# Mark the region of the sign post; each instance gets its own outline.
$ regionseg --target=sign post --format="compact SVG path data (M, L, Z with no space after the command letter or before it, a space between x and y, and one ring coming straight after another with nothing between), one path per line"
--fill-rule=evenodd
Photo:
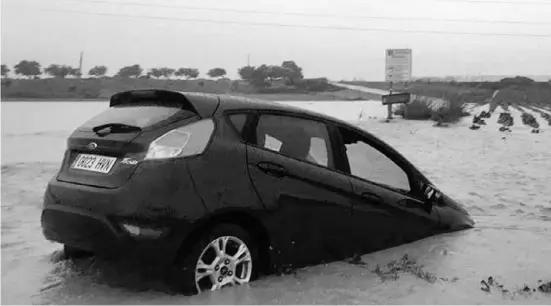
M387 120L391 120L392 118L392 104L390 103L388 104L387 105ZM389 95L392 95L393 93L393 83L391 80L389 88Z
M386 49L385 81L389 83L389 95L383 97L383 104L387 105L387 109L388 113L387 117L387 121L392 119L392 104L405 103L409 103L411 94L407 93L407 100L403 94L399 93L397 95L401 97L400 99L394 99L389 97L393 95L393 86L395 82L405 82L407 91L407 83L411 80L412 72L412 49ZM387 98L385 103L385 97Z

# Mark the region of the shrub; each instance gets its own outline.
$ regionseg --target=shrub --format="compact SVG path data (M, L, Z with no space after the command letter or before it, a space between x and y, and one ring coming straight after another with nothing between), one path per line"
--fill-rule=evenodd
M308 92L307 90L299 88L289 87L268 87L266 88L257 88L256 93L267 94L295 94L300 93L307 94Z
M528 113L524 112L523 111L521 118L523 122L523 124L529 126L533 128L539 128L539 124L534 116Z
M341 89L341 88L333 85L328 82L327 78L312 78L310 79L304 79L296 83L296 87L307 91L318 92L333 91L337 91Z
M1 80L1 87L10 87L13 82L11 79L6 78Z
M431 110L426 102L418 99L414 99L408 104L400 104L396 109L394 113L400 115L406 119L411 120L426 120L431 119L432 110Z
M456 122L460 120L460 118L471 115L465 110L465 104L462 99L461 96L452 94L444 94L445 98L436 98L420 96L414 96L411 102L408 104L398 106L394 113L394 114L399 115L409 120L426 120L428 119L436 121L449 122Z

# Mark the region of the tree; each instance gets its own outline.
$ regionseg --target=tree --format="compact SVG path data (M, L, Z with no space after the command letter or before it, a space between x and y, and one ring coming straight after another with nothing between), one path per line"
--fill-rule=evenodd
M77 77L81 77L82 75L82 74L79 68L75 68L69 67L69 75Z
M60 67L56 64L52 64L50 65L44 69L44 73L53 77L57 77L59 74Z
M209 70L207 74L210 77L214 78L218 77L222 77L226 75L226 70L222 68L214 68L210 70Z
M14 66L16 74L25 76L31 79L36 76L39 76L41 73L41 66L38 62L34 61L31 61L23 60Z
M177 77L181 77L185 75L184 73L187 68L180 68L175 71L175 76Z
M148 75L149 75L156 78L160 78L163 74L161 68L151 68L148 73Z
M185 76L187 79L196 78L199 76L199 70L194 68L179 68L175 73L176 76L178 77Z
M253 75L253 84L256 86L268 86L269 84L269 80L268 82L269 76L269 68L268 66L263 64L255 69L254 68Z
M79 70L65 65L51 64L51 65L44 69L44 72L49 75L56 78L64 78L68 75L72 75L74 74L74 70Z
M7 65L2 64L1 67L1 73L2 77L6 77L9 72L11 71L7 66Z
M143 68L138 64L134 64L136 65L128 66L121 68L117 74L117 76L128 78L131 77L138 78L143 72Z
M286 83L290 84L294 84L299 81L303 79L302 68L301 68L293 61L284 61L281 66L284 70L284 77L286 81Z
M188 68L184 74L188 79L192 78L193 79L197 78L200 74L199 70L195 68Z
M277 72L272 68L273 66L262 65L258 67L250 66L245 66L239 69L238 72L241 78L246 81L256 86L261 87L269 85L270 73L271 72L274 79L277 74Z
M169 79L174 75L175 71L176 70L171 68L165 67L161 67L159 68L153 68L149 70L148 75L149 75L158 79L159 78L164 77L168 79Z
M255 67L253 66L245 66L243 67L238 69L238 73L242 80L248 81L250 83L254 82L253 81L253 74L255 70Z
M88 73L89 75L97 77L102 77L106 75L107 71L107 67L105 66L94 66Z
M163 76L168 79L169 79L174 75L175 71L175 69L166 67L161 69L162 75Z
M270 80L271 81L283 78L285 75L285 68L281 67L283 66L272 65L270 66L268 66L267 73L268 77Z

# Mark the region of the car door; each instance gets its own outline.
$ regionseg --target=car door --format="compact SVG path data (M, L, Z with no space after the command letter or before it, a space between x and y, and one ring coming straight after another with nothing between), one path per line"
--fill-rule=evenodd
M332 146L327 125L320 121L302 117L296 117L286 113L267 113L261 112L254 129L251 143L248 147L247 160L252 183L268 213L265 224L272 235L272 243L278 247L283 262L301 266L318 263L324 260L341 259L348 255L349 245L348 233L351 216L351 206L350 195L352 191L347 176L335 170Z
M354 228L353 232L357 240L361 241L361 245L364 252L369 252L386 248L428 236L438 226L439 218L437 211L426 205L418 195L414 181L414 173L405 161L389 147L374 137L351 128L339 126L338 133L340 137L339 144L343 156L346 161L344 171L349 174L354 196L352 200L352 221Z

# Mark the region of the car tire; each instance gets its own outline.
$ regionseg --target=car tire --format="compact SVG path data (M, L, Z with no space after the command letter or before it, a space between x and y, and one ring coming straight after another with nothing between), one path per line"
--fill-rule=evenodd
M212 228L202 235L189 252L181 251L177 256L173 265L170 266L166 274L166 282L171 292L176 293L191 295L200 293L196 281L196 269L200 258L205 258L209 255L215 255L209 253L215 252L213 244L226 237L230 237L227 242L228 250L234 248L234 245L240 242L245 245L250 256L250 264L245 262L240 266L249 265L246 273L249 276L247 282L254 280L258 275L258 271L260 266L259 253L257 244L248 232L236 225L228 223L222 223ZM227 261L214 264L218 257L216 257L211 264L216 268L212 275L219 275L223 272L222 268L226 267ZM233 275L230 272L236 273L233 276L237 279L237 273L241 274L244 271L234 267L229 270L224 277L229 278ZM229 251L227 255L238 255ZM233 265L232 261L229 265ZM216 279L220 280L220 276ZM208 291L208 289L200 291ZM206 263L208 261L202 260Z
M63 258L66 260L83 258L92 257L94 254L92 252L76 248L71 246L65 245L64 244L63 253Z

